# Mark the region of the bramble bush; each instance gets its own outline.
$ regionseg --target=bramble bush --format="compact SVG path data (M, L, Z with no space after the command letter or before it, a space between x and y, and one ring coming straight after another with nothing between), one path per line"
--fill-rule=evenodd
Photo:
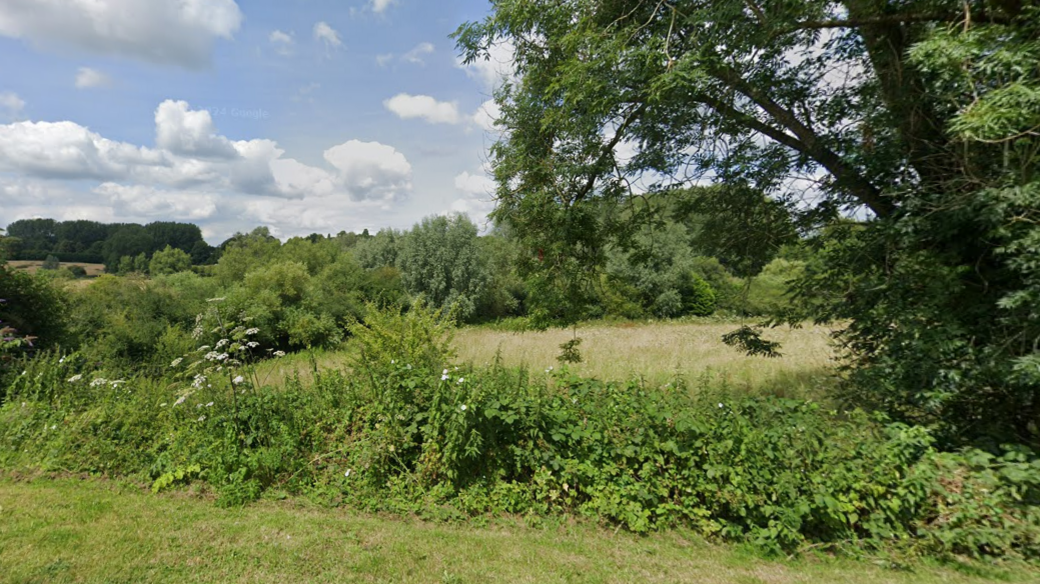
M875 419L862 412L836 412L812 402L735 395L724 388L688 385L680 380L662 387L587 379L563 369L541 373L494 364L480 368L452 365L450 317L419 304L407 310L371 311L365 322L351 326L354 353L350 371L315 370L309 383L291 377L281 390L263 386L240 354L254 336L240 324L226 322L220 334L228 343L201 347L165 376L118 379L77 354L46 353L29 362L9 389L11 398L0 409L0 468L31 467L134 477L150 481L156 491L187 483L210 486L224 505L242 504L265 494L291 493L363 509L450 518L502 513L541 516L567 514L602 521L638 532L683 525L717 538L750 542L766 550L789 553L811 545L844 550L894 550L901 554L1040 559L1040 463L1030 451L1008 448L1000 457L979 452L937 453L927 430Z

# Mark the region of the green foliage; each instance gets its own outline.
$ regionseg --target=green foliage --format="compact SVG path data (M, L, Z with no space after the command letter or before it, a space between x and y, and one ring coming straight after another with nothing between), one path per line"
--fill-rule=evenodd
M52 255L48 255L41 266L41 269L46 270L55 270L59 269L60 265L59 259Z
M148 268L148 273L154 276L172 274L190 270L192 263L192 259L190 255L183 250L167 245L164 249L156 252L151 259Z
M434 306L448 308L457 305L455 312L458 318L465 320L475 315L478 301L485 292L489 280L477 240L477 228L465 215L456 214L449 217L435 216L425 218L402 238L397 256L397 265L401 268L403 284L412 295L421 295Z
M997 457L976 451L959 454L937 454L927 430L877 422L862 412L833 412L809 401L738 397L718 388L603 382L562 371L543 376L495 365L480 369L450 366L450 319L420 304L408 312L371 310L365 322L352 327L356 346L350 374L315 369L310 386L291 378L279 391L260 385L247 360L258 332L222 318L223 303L213 303L202 322L218 322L213 338L204 330L197 342L202 343L162 377L113 378L80 355L41 354L8 387L12 397L0 407L0 468L33 467L150 478L156 492L190 482L210 484L222 506L246 503L275 488L378 511L417 512L436 518L496 513L584 516L639 532L682 525L717 538L749 542L765 550L788 553L810 546L869 548L943 556L1040 559L1039 466L1033 454L1017 448Z
M878 408L903 421L934 425L944 446L1013 442L1040 445L1040 377L1035 339L1040 338L1037 197L1040 7L1020 2L847 1L670 3L522 0L496 0L484 21L462 25L455 36L468 61L486 58L492 45L511 42L516 79L499 90L501 140L491 149L497 185L495 219L510 226L531 250L552 249L552 262L527 264L555 280L575 278L604 265L604 249L632 238L631 219L642 201L708 179L722 183L699 191L688 211L699 215L695 241L741 277L756 274L794 234L793 225L817 237L820 256L809 260L798 286L799 307L784 306L775 273L750 283L747 299L752 312L849 323L840 341L847 352L846 396L856 404ZM675 298L659 288L640 303L670 313ZM842 213L864 219L858 228L836 220ZM639 180L650 183L648 195L631 188Z

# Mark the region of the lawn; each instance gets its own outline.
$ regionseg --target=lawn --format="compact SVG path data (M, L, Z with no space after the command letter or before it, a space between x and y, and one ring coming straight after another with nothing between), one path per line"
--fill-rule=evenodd
M26 480L0 475L0 581L13 583L118 582L248 582L252 583L329 582L533 583L696 582L725 584L848 583L970 583L991 581L1036 582L1040 574L1021 568L920 566L896 571L873 562L835 559L816 554L795 561L765 560L737 547L711 544L688 532L678 531L639 536L582 523L531 526L516 518L461 524L430 523L410 518L389 518L313 506L303 501L262 501L244 508L220 509L207 498L182 492L157 496L129 483L69 478Z

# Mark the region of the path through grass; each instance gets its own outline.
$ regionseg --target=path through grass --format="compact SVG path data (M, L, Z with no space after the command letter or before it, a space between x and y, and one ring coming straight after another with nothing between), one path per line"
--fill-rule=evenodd
M994 576L1008 582L1036 581L1037 573L988 569L978 576L946 568L922 567L911 572L889 570L862 562L815 558L792 562L770 562L729 547L711 545L680 531L642 537L582 524L533 529L511 519L487 526L434 524L412 519L389 518L310 507L303 503L265 501L245 508L221 509L206 500L179 493L157 496L125 484L67 479L20 482L0 476L0 581L9 583L124 582L265 582L482 583L509 582L552 583L692 582L725 584L848 583L977 583Z

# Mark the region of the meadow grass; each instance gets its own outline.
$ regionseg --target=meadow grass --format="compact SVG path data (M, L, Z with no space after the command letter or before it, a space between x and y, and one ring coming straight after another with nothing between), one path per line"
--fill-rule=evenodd
M683 321L582 326L575 329L556 329L518 333L498 331L487 328L468 328L460 330L455 339L460 361L481 364L494 360L498 354L506 366L523 365L536 371L559 366L560 345L576 336L583 339L579 347L584 362L570 366L577 374L608 380L642 378L652 385L662 385L680 376L690 380L707 380L709 385L723 384L736 389L761 390L791 397L802 396L827 380L833 368L834 351L830 343L831 328L811 325L795 329L784 327L766 330L765 337L782 343L782 356L777 358L750 357L721 341L722 335L737 328L738 324L723 322L688 323Z
M722 335L738 327L734 322L661 322L649 323L628 322L613 324L580 325L577 329L551 329L544 331L507 332L485 327L463 327L456 332L454 343L458 362L482 366L499 357L505 366L524 366L537 373L559 365L560 344L577 336L583 338L580 346L583 362L569 366L575 373L604 380L623 381L639 377L650 385L665 385L680 376L700 387L724 387L748 393L765 393L786 397L820 397L822 388L833 381L834 351L831 342L832 328L812 325L799 328L781 327L767 330L764 336L782 343L781 358L750 357L721 341ZM310 382L314 369L345 369L348 365L349 340L346 349L339 351L306 351L260 364L257 371L262 379L278 387L289 377L299 374L301 381Z
M681 529L641 537L574 521L532 526L517 518L490 520L483 525L432 523L410 518L385 517L313 506L302 500L266 500L244 508L220 509L207 498L184 491L157 496L129 483L68 478L27 480L0 475L0 581L12 583L119 582L401 582L462 583L529 582L533 583L694 582L726 584L847 583L915 583L1036 582L1037 572L1023 567L970 567L923 565L898 571L868 563L813 554L796 561L766 560L738 547L715 545Z
M105 268L104 264L98 264L79 262L60 262L59 267L63 268L77 266L84 268L87 277L92 278L99 276L105 272ZM42 269L44 261L26 260L12 260L5 263L12 268L23 270L29 273L34 273Z

